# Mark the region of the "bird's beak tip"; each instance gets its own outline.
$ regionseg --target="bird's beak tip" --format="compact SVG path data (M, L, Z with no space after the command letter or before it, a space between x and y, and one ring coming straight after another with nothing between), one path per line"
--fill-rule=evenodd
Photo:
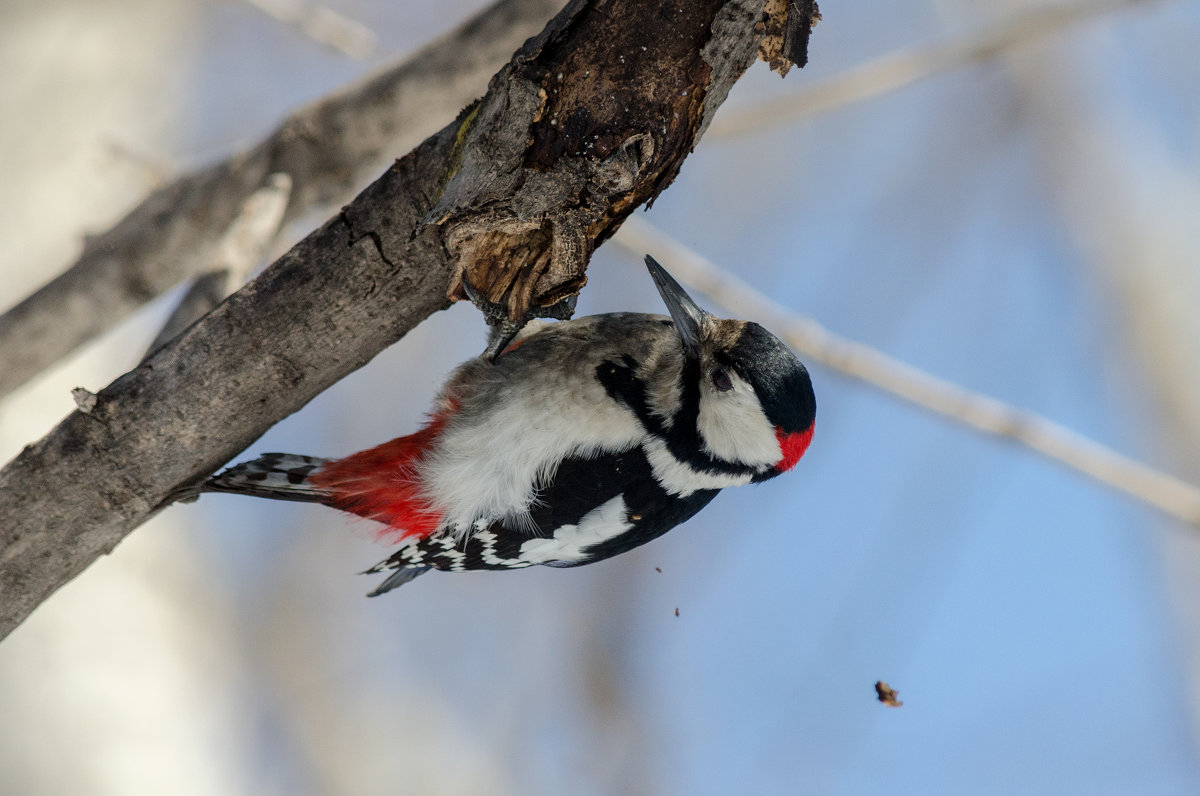
M672 277L668 271L648 253L645 257L645 263L656 286L674 322L685 349L689 354L696 355L699 349L700 325L707 313L694 302L679 283Z

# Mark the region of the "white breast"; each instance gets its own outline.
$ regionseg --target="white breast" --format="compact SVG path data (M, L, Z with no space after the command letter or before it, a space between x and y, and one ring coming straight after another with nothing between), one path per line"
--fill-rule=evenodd
M611 400L594 378L550 381L516 390L482 391L475 400L494 401L489 411L461 412L452 418L421 474L427 498L443 515L443 527L461 537L477 520L504 521L507 526L534 528L528 512L537 490L551 478L564 458L627 450L639 443L644 433L631 411Z

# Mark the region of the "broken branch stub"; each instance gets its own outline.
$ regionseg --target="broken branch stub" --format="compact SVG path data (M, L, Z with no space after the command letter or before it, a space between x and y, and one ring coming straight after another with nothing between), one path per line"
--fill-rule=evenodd
M560 14L560 22L530 41L493 80L490 93L460 117L455 147L442 192L425 221L438 229L456 267L448 293L451 300L475 299L494 319L519 324L536 315L562 315L560 303L577 293L586 281L586 266L596 245L608 238L636 206L651 202L673 180L733 82L753 59L758 43L752 36L726 37L728 25L760 31L767 16L763 3L714 0L663 4L648 16L645 2L626 0L603 5L575 1ZM817 12L813 3L802 21L806 32Z
M821 18L817 3L813 0L767 0L762 19L759 58L782 76L786 76L792 65L803 67L807 62L807 48L812 28Z

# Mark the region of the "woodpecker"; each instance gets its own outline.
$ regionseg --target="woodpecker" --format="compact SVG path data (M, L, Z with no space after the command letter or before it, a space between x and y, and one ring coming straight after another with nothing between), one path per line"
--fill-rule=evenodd
M699 307L661 265L648 255L645 263L671 316L614 312L558 322L532 321L493 356L482 355L457 367L444 386L425 425L416 432L339 460L270 452L207 479L199 491L236 493L276 499L317 502L382 524L380 538L400 545L396 551L366 573L390 572L369 596L380 595L430 570L516 569L536 565L574 567L606 559L651 541L699 512L722 488L765 481L791 469L807 450L814 430L815 398L808 372L784 344L756 322L718 318Z

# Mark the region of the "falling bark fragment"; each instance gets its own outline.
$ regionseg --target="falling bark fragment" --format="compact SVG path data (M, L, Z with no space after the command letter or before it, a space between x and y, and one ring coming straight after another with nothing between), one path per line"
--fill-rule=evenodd
M674 611L675 618L680 616L679 608L677 606Z
M659 567L655 567L655 571L660 574L662 573L662 569Z
M904 703L898 699L898 692L882 681L875 682L875 689L878 701L887 706L895 708L901 707Z
M816 0L767 0L763 13L762 26L763 35L759 47L759 59L768 63L771 69L784 77L793 64L802 68L807 62L807 49L811 31L821 17Z

